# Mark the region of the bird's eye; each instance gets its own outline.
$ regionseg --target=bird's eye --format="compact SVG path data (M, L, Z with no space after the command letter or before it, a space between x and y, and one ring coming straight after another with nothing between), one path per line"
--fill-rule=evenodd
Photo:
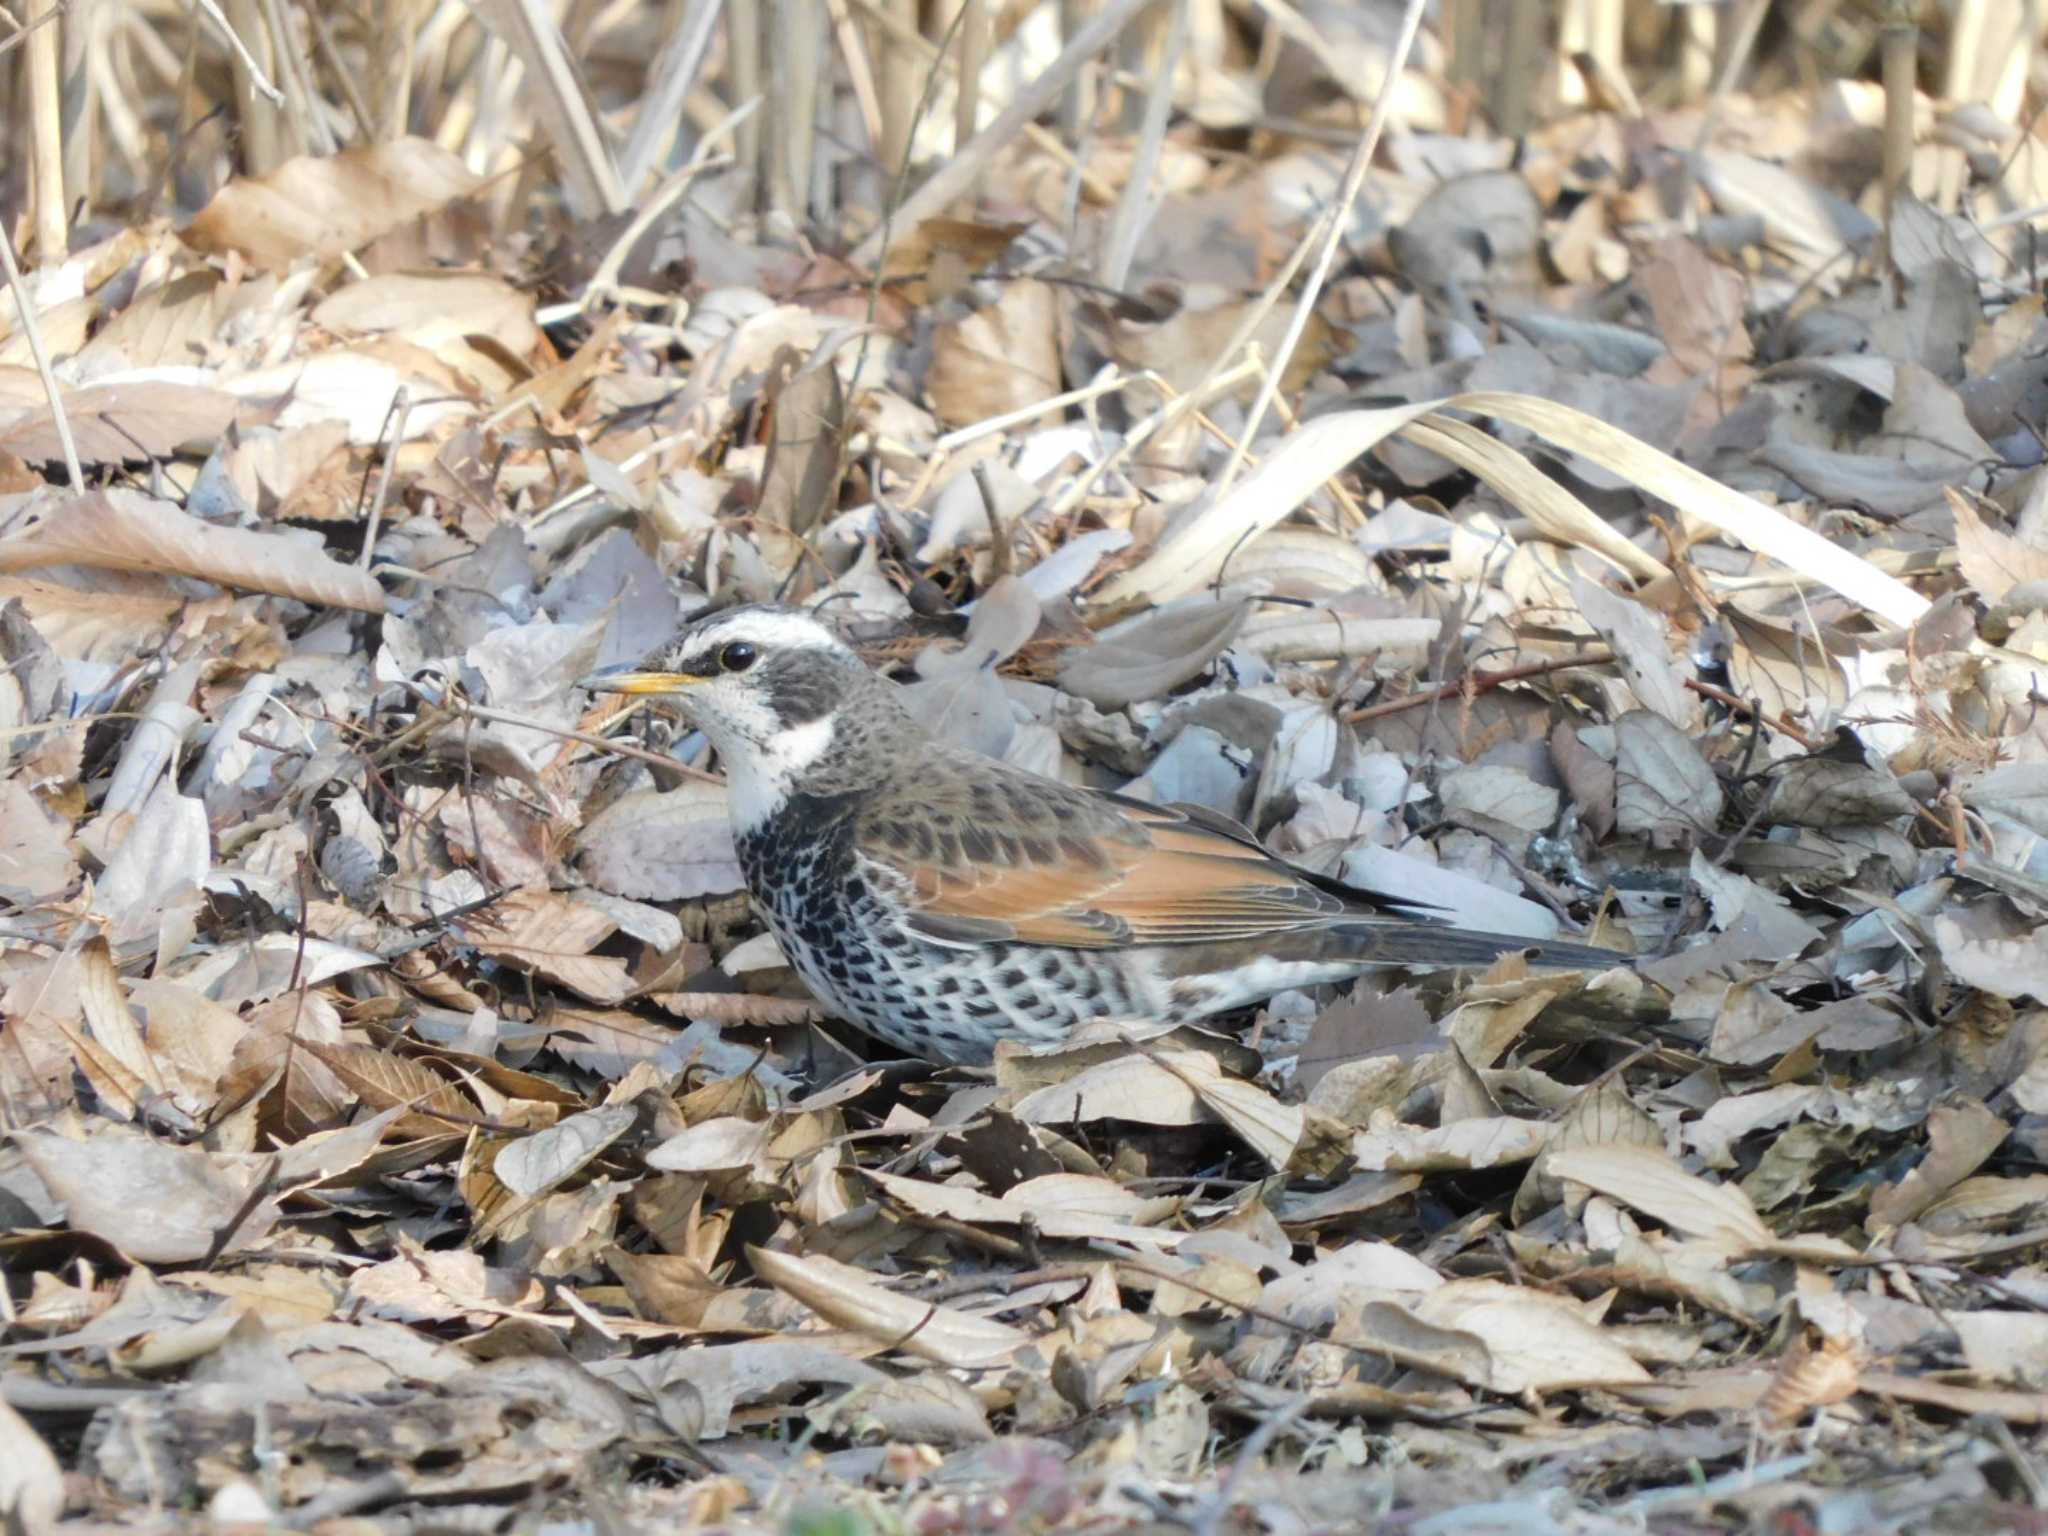
M735 673L746 671L757 660L758 652L753 644L741 641L726 644L718 654L719 664L724 671Z

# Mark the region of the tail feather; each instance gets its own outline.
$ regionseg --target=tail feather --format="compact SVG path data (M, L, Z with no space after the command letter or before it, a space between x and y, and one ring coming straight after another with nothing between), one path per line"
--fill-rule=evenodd
M1345 924L1345 931L1357 931L1364 940L1372 964L1452 967L1486 965L1508 953L1527 953L1531 965L1555 969L1607 969L1631 963L1635 957L1621 951L1568 941L1538 939L1526 936L1482 932L1425 922L1395 921Z

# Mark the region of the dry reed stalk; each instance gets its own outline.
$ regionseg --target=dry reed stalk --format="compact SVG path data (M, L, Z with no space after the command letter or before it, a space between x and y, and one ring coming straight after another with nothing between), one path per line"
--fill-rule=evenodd
M1679 39L1676 65L1680 102L1689 104L1703 98L1711 87L1713 61L1719 33L1718 12L1712 4L1690 3L1679 7Z
M1985 46L1995 15L1987 0L1957 0L1950 11L1947 45L1942 74L1942 94L1949 102L1983 102L2002 62L1986 53ZM1934 205L1945 214L1957 212L1969 171L1968 159L1960 148L1945 145L1938 148ZM1888 132L1892 121L1891 77L1886 75ZM1898 26L1898 18L1888 6L1885 11L1888 26Z
M1505 134L1517 136L1527 131L1535 119L1535 95L1540 76L1526 61L1543 57L1544 30L1549 12L1543 0L1506 0L1508 11L1506 39L1501 60L1494 73L1490 105L1495 124Z
M757 10L764 30L760 41L770 89L764 112L767 147L759 188L763 199L759 206L787 218L794 233L807 226L820 77L824 62L822 14L818 0L767 0Z
M365 8L364 59L360 113L366 138L373 142L391 142L405 134L410 120L414 49L423 11L421 0L386 0L383 4ZM321 7L316 0L309 8L322 32L318 17ZM339 65L329 66L341 75Z
M310 42L304 46L284 9L284 0L263 0L263 9L279 69L279 78L289 83L284 111L287 132L295 154L332 155L340 147L324 114L324 104L315 89L310 64Z
M527 85L526 101L554 150L566 206L579 222L626 212L628 201L600 127L578 77L566 42L543 0L473 0L477 14L524 65Z
M104 121L107 136L133 184L144 185L149 179L151 151L143 120L135 105L144 96L137 84L134 57L138 32L146 33L154 42L154 34L139 26L118 24L125 19L117 17L116 24L102 28L96 45L89 54L96 117ZM95 154L96 184L104 184L104 162ZM175 67L170 80L176 82Z
M63 165L67 207L90 206L95 187L97 95L94 56L101 46L102 0L69 0L64 20L61 53L60 90Z
M920 34L904 28L886 9L887 0L850 0L853 5L865 12L877 30L912 51L912 55L945 70L956 68L956 59ZM1034 122L1026 123L1023 132L1033 145L1049 154L1067 170L1076 174L1090 197L1104 205L1114 204L1119 191L1086 168L1059 135ZM922 75L913 74L909 110L914 118L916 104L926 92ZM904 163L899 156L884 159L884 169L894 175Z
M875 22L874 50L880 61L879 79L883 129L879 151L883 171L893 178L908 164L912 149L917 104L922 95L923 69L906 38L920 37L918 0L880 0L869 8Z
M619 158L620 182L630 197L635 197L671 151L686 101L708 53L721 8L721 0L685 0L680 18L649 71L628 141Z
M1084 65L1119 36L1124 28L1155 0L1110 0L1046 70L1027 84L996 119L967 143L858 245L850 258L853 265L867 269L878 263L892 240L943 211L982 176L995 158L1053 100Z
M1892 230L1896 205L1900 193L1909 189L1913 152L1918 30L1916 8L1909 0L1887 0L1882 49L1885 108L1883 152L1883 237L1886 267L1897 273Z
M340 52L320 8L314 4L304 13L310 26L315 53L342 94L355 125L358 138L364 145L380 142L370 110L357 85L353 74Z
M764 75L761 32L750 14L743 16L736 9L727 16L727 72L732 100L736 105L764 95ZM740 124L735 135L736 159L747 175L760 178L766 133L758 111Z
M1109 290L1123 289L1142 233L1156 209L1153 186L1172 105L1174 78L1187 43L1189 27L1188 0L1174 0L1171 23L1160 64L1148 78L1138 138L1131 168L1115 208L1101 255L1098 279Z
M59 66L61 40L56 0L30 0L27 17L29 31L25 63L28 86L30 142L30 184L34 215L33 231L37 261L46 264L61 263L67 254L68 226L62 141ZM16 292L26 322L28 314L24 296Z
M853 19L845 0L827 0L832 25L847 69L848 78L877 166L890 166L884 155L883 114L865 36Z
M954 129L956 149L971 139L978 125L981 97L981 82L989 48L989 27L985 0L959 0L963 10L960 20L959 47ZM960 217L972 219L977 199L970 193L963 196L957 211Z
M225 10L217 13L222 27L233 38L232 63L242 143L242 169L253 178L272 173L290 155L281 114L282 95L275 86L269 35L262 19L260 0L225 0Z

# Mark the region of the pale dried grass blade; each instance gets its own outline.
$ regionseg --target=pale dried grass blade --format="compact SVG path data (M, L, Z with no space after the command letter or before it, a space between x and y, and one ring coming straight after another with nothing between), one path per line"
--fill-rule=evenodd
M1292 514L1329 477L1391 434L1424 422L1423 443L1481 473L1552 536L1596 550L1639 576L1655 576L1666 568L1611 530L1600 534L1592 514L1559 497L1548 477L1520 472L1500 453L1477 446L1486 439L1479 429L1433 413L1453 410L1510 421L1623 477L1643 491L1711 524L1741 543L1832 589L1895 625L1910 625L1927 612L1929 601L1861 557L1593 416L1531 395L1477 392L1400 407L1334 413L1311 422L1289 436L1250 476L1156 548L1149 559L1105 585L1097 597L1106 605L1168 601L1215 580L1233 548Z
M1137 566L1106 583L1095 596L1104 605L1112 608L1139 601L1160 605L1199 589L1215 579L1232 549L1278 523L1300 507L1326 480L1391 434L1437 408L1443 401L1415 405L1335 413L1309 422L1290 435L1231 491L1186 523Z
M1634 578L1645 581L1667 578L1671 573L1662 562L1636 546L1520 452L1468 421L1434 414L1403 429L1402 435L1409 441L1442 456L1479 478L1556 542L1594 551Z
M1927 599L1867 561L1748 496L1723 485L1623 431L1585 413L1534 396L1475 392L1444 403L1449 406L1514 422L1632 482L1638 489L1712 525L1742 544L1834 590L1892 624L1905 627L1917 622L1931 606Z

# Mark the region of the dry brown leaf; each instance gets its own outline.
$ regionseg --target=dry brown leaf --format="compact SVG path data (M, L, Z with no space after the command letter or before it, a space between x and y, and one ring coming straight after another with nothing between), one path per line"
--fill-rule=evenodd
M497 276L469 272L382 273L338 289L313 309L312 320L338 333L396 333L475 377L481 367L493 381L507 382L503 365L478 351L477 340L488 341L499 357L522 361L542 351L544 336L534 321L534 299Z
M350 1043L329 1045L302 1039L297 1045L329 1069L361 1100L380 1109L398 1108L409 1112L397 1129L399 1135L424 1136L456 1130L479 1119L478 1107L464 1096L460 1088L420 1061L373 1046Z
M2048 837L2048 762L2005 765L1984 774L1963 790L1965 802L1978 809L1999 812L2044 837Z
M1401 1127L1359 1133L1352 1142L1353 1157L1359 1169L1378 1172L1428 1172L1461 1171L1505 1166L1532 1160L1548 1146L1555 1128L1543 1122L1500 1117L1468 1119L1437 1128Z
M806 535L825 516L836 509L848 425L844 390L831 357L804 367L792 348L783 361L788 377L770 395L771 426L757 514L765 523Z
M69 848L65 829L17 779L0 779L0 896L25 906L59 897L71 888L78 876L78 866Z
M1955 520L1957 552L1964 577L1987 603L2001 603L2014 588L2028 583L2048 581L2048 550L2031 545L1986 524L1970 500L1950 488L1945 494Z
M1638 701L1677 730L1689 729L1699 715L1698 701L1686 691L1669 657L1670 631L1668 621L1636 602L1575 573L1571 590L1582 616L1606 640Z
M2001 933L1991 924L1965 926L1957 917L1944 914L1936 918L1931 929L1943 961L1958 979L2001 998L2032 997L2038 1001L2048 1001L2048 950L2039 927L2023 933Z
M501 1316L528 1314L542 1299L543 1291L538 1279L488 1267L480 1254L464 1251L427 1251L409 1238L399 1238L396 1257L355 1270L349 1277L349 1302L373 1315L410 1323L458 1320L487 1323Z
M368 572L333 561L317 544L299 538L204 523L171 504L124 489L115 488L51 500L26 529L0 540L0 572L25 571L54 566L75 565L121 571L194 577L226 586L296 598L309 603L383 613L384 593Z
M1105 709L1121 708L1137 700L1163 697L1204 672L1233 641L1247 620L1251 604L1240 598L1198 599L1151 614L1098 637L1094 644L1067 652L1057 676L1062 689Z
M270 1175L270 1159L233 1157L151 1140L107 1127L105 1132L80 1141L42 1130L24 1133L17 1144L50 1192L64 1203L70 1228L98 1237L141 1263L188 1263L216 1253L229 1254L260 1239L280 1217L276 1201L258 1192Z
M1302 1132L1302 1109L1284 1105L1256 1085L1225 1077L1215 1057L1204 1052L1157 1047L1096 1063L1022 1097L1010 1109L1025 1123L1063 1123L1116 1118L1153 1125L1191 1125L1215 1119L1224 1122L1275 1169L1284 1168Z
M882 278L909 303L919 307L954 296L969 278L1003 254L1030 225L1026 223L987 224L963 219L939 217L922 220L912 230L892 240L882 265Z
M115 464L165 458L181 450L209 452L243 408L237 397L215 389L148 378L125 383L104 383L63 392L62 409L82 464ZM47 402L18 415L8 412L0 401L0 451L31 462L49 462L63 458L63 445Z
M99 1090L124 1107L121 1112L131 1119L142 1102L159 1098L167 1091L164 1077L121 990L106 937L96 934L79 950L78 993L85 1024L92 1034L90 1042L76 1039L81 1067Z
M184 273L139 293L97 329L78 355L78 364L93 374L112 369L188 366L207 362L210 349L216 346L231 292L218 272L203 270Z
M770 1150L776 1132L773 1123L725 1114L692 1125L650 1150L644 1159L650 1168L681 1172L709 1172L739 1169L751 1170L762 1182L773 1182L779 1163Z
M1675 364L1686 374L1709 374L1719 390L1743 382L1754 347L1744 317L1749 287L1741 273L1709 257L1700 242L1688 236L1674 235L1661 239L1635 268L1633 276L1651 307L1655 333L1662 338Z
M576 836L571 858L579 872L599 890L640 900L680 901L739 890L743 884L722 786L690 782L666 792L636 791L619 797L590 818Z
M236 251L257 267L282 268L305 256L324 259L352 251L390 231L476 191L480 183L456 155L426 139L409 137L346 150L326 158L302 156L287 161L268 177L235 179L222 188L181 233L191 247L214 255Z
M159 643L187 602L153 578L134 577L115 572L84 572L79 580L66 573L63 582L0 575L0 602L17 600L59 656L111 664Z
M503 899L463 919L459 925L464 938L482 952L570 988L597 1003L616 1003L633 991L631 975L623 959L588 953L616 930L616 923L597 909L543 888L531 887L508 893Z
M1870 1219L1874 1230L1894 1229L1918 1217L1979 1168L2006 1139L2011 1129L2006 1120L1975 1099L1964 1098L1937 1106L1927 1117L1927 1156L1896 1183L1875 1187L1870 1194Z
M1063 1193L1073 1187L1066 1183L1033 1190L1032 1185L1047 1186L1047 1180L1030 1181L1000 1199L962 1185L934 1183L867 1169L864 1176L892 1197L918 1213L969 1223L992 1223L1006 1226L1029 1225L1046 1237L1120 1242L1155 1248L1172 1248L1183 1235L1116 1219L1047 1198L1056 1189ZM1052 1179L1073 1181L1122 1193L1113 1183L1073 1175L1055 1175Z
M1631 711L1616 722L1615 800L1617 828L1624 833L1647 837L1656 848L1684 848L1714 833L1725 799L1720 783L1693 740L1663 716L1647 710Z
M589 1110L506 1146L491 1163L495 1175L513 1195L523 1197L536 1195L570 1179L633 1128L639 1112L629 1105L615 1105Z
M885 1345L951 1368L973 1369L1005 1366L1032 1338L1021 1330L937 1304L926 1304L885 1289L857 1269L821 1256L798 1257L750 1245L746 1250L749 1261L764 1280L796 1298L834 1326L851 1329Z
M1618 1340L1604 1332L1571 1300L1543 1291L1481 1279L1453 1280L1424 1294L1408 1308L1419 1322L1481 1340L1486 1349L1487 1365L1484 1377L1467 1383L1503 1393L1554 1391L1569 1387L1625 1385L1649 1380L1649 1373L1629 1355Z
M926 394L940 420L952 428L965 426L1040 402L1061 390L1061 369L1056 330L1057 303L1053 288L1036 280L1020 279L1003 284L995 301L937 329L933 339L933 359L926 377Z
M1659 1148L1617 1143L1557 1150L1549 1159L1549 1172L1557 1178L1584 1185L1643 1212L1679 1232L1721 1245L1735 1255L1768 1250L1776 1240L1740 1188L1713 1183L1684 1171Z

